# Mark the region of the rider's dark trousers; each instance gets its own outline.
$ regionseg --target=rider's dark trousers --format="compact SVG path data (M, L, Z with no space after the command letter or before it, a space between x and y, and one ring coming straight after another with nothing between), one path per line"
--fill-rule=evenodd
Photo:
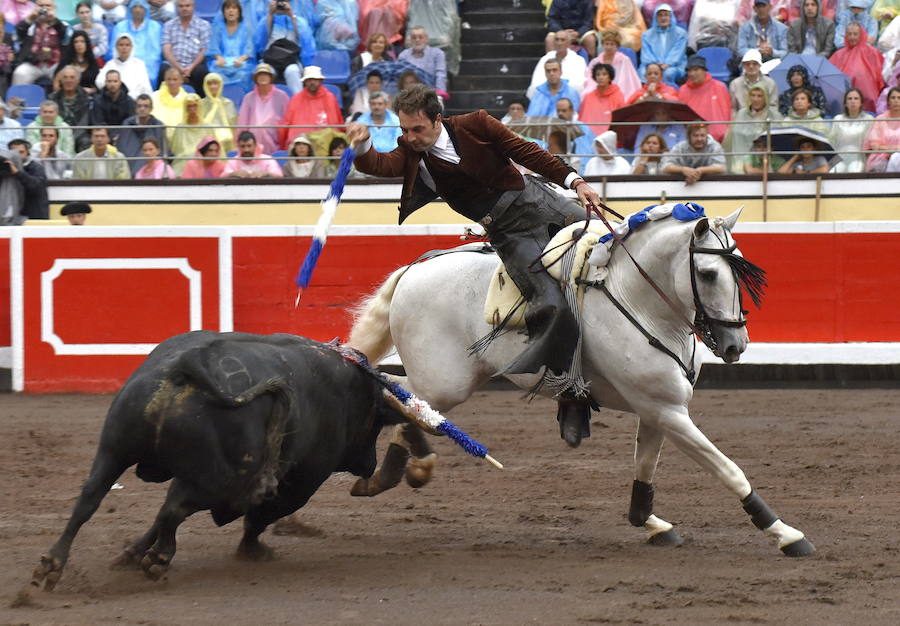
M525 176L526 186L521 192L506 192L490 214L492 221L485 226L491 243L495 247L509 274L527 301L525 320L530 339L528 347L501 372L507 374L536 372L545 365L557 375L569 370L578 338L579 330L575 319L556 280L551 277L538 259L549 241L561 228L584 218L586 212L572 199L566 198L529 176ZM515 196L509 203L511 193Z

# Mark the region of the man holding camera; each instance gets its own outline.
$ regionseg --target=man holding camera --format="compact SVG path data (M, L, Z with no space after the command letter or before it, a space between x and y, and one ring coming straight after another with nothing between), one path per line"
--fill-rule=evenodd
M12 85L33 84L40 79L52 80L61 55L62 48L68 41L70 27L57 18L54 0L38 0L35 8L27 17L16 25L16 33L20 46L16 61L18 65L12 74Z
M17 154L21 160L21 168L12 160L0 163L0 176L11 175L22 187L24 193L20 214L29 219L49 219L49 203L47 187L47 178L43 166L31 158L30 145L25 139L14 139L7 144L10 151ZM9 171L7 175L4 170Z
M280 77L281 75L294 94L302 90L301 65L310 65L316 53L316 46L312 28L303 16L295 15L288 0L269 0L267 14L262 17L256 29L255 44L259 58L273 68Z
M160 68L159 83L163 82L167 68L172 67L180 71L185 82L190 83L196 93L205 96L203 81L208 71L205 59L211 36L211 25L194 14L194 0L177 0L176 6L178 17L167 22L163 28L163 44L162 49L164 62Z

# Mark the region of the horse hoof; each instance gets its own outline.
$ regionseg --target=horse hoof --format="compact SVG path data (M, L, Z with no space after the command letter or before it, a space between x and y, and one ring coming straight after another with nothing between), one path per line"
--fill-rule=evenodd
M421 458L412 458L409 462L405 474L407 484L413 488L419 488L424 486L431 480L437 457L437 453L431 453L426 456Z
M160 580L168 570L170 558L152 551L148 551L141 560L141 567L146 577L151 580L156 581Z
M802 557L814 555L816 550L813 544L805 538L803 538L781 547L783 554L789 557Z
M31 585L39 589L43 585L45 591L52 591L60 578L62 573L63 563L58 559L47 555L43 555L38 565L33 572Z
M679 546L683 544L685 540L673 529L672 529L658 533L650 537L647 541L650 545L659 546Z

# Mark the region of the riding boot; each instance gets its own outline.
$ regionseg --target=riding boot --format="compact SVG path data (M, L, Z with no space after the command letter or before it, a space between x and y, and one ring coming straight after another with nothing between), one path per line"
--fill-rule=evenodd
M558 399L558 412L557 417L559 424L561 437L569 446L574 448L579 446L583 438L591 437L590 430L591 405L589 400L584 398L578 399L569 397Z
M502 369L499 374L519 374L536 373L544 366L558 374L569 370L579 335L578 327L574 317L557 287L553 285L558 290L549 297L545 297L542 303L530 303L525 315L529 334L529 340L525 350Z

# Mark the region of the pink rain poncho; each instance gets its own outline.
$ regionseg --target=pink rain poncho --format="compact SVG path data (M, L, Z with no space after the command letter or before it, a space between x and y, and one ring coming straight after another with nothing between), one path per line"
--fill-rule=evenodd
M270 154L280 149L280 145L277 126L283 118L287 109L290 98L285 92L273 86L272 90L265 97L260 94L258 85L243 98L238 117L238 127L234 135L238 135L244 130L252 130L263 152ZM247 126L268 126L268 128L247 128Z

